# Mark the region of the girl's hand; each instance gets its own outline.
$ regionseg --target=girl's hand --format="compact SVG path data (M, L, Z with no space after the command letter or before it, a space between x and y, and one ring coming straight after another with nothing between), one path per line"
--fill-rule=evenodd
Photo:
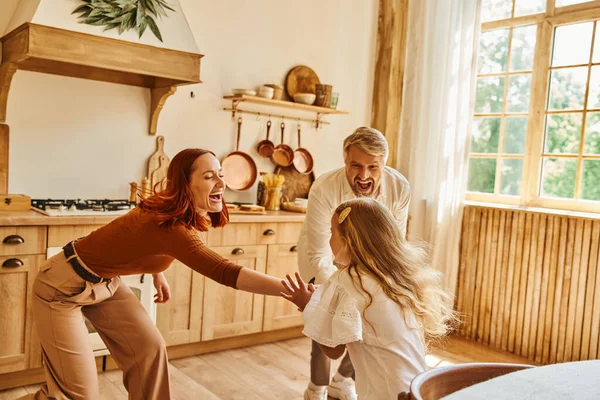
M166 278L162 272L157 274L152 274L154 287L156 288L157 292L154 296L155 298L154 303L166 303L171 298L170 289L169 285Z
M313 284L306 285L298 273L295 273L297 283L291 278L289 274L286 276L287 280L281 280L283 287L284 285L285 293L281 291L281 296L292 302L297 306L299 311L303 311L306 305L310 300L311 297L315 290L315 288Z

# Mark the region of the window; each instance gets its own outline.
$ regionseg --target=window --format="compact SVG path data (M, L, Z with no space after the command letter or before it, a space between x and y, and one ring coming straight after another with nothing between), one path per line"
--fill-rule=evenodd
M466 199L514 204L600 212L600 20L600 0L589 1L575 0L484 0L482 7L482 28L479 47L475 106L469 162L468 193Z

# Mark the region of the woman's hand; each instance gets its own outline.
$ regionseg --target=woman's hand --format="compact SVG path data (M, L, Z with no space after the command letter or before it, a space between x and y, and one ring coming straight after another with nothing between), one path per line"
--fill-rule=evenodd
M157 292L154 296L155 298L154 303L167 303L171 296L170 292L170 288L166 278L162 272L157 274L152 274L154 287L156 288Z
M302 279L297 272L295 274L297 283L288 275L290 274L286 275L287 280L281 280L283 287L284 285L285 293L281 291L281 296L292 302L297 306L299 311L303 311L306 305L310 300L311 297L315 290L313 283L306 285Z

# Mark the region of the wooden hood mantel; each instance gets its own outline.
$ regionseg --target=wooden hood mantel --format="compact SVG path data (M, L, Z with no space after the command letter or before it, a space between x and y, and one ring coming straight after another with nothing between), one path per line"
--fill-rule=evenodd
M167 98L175 92L177 86L182 85L200 83L200 60L204 55L167 49L120 40L92 35L29 23L25 23L0 39L2 43L2 62L0 66L0 123L5 122L8 96L11 80L17 70L23 70L151 88L150 135L155 135L157 128L158 117Z

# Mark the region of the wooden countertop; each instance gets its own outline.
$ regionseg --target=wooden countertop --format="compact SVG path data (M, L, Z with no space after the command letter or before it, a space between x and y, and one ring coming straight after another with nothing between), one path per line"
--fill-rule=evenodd
M101 225L106 224L118 217L113 215L109 216L84 216L62 217L52 217L46 216L38 212L32 210L30 211L4 211L0 212L0 226L34 226L57 225ZM283 211L268 211L266 215L242 214L234 214L230 215L230 223L253 223L276 222L303 222L306 214Z

